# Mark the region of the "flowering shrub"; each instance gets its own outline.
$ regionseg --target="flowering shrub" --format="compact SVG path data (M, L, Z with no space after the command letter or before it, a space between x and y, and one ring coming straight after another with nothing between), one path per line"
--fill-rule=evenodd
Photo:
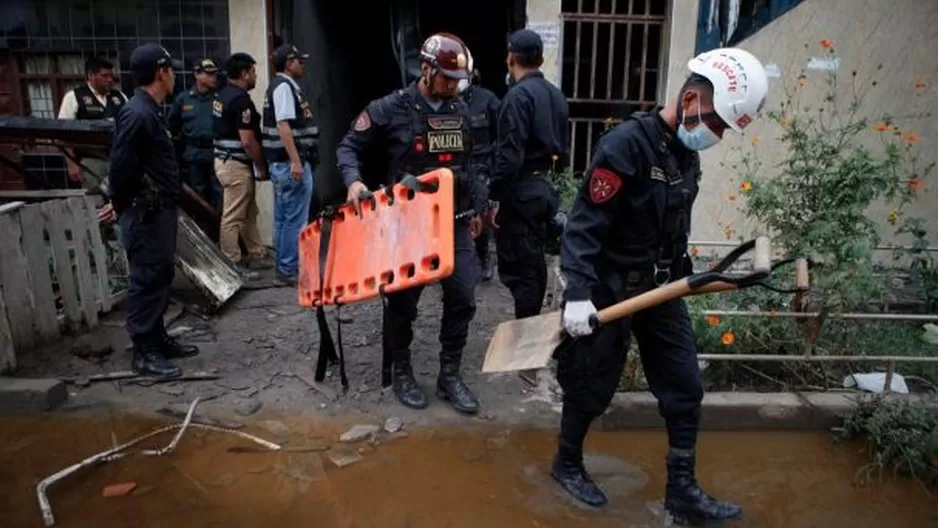
M773 245L792 255L808 257L813 263L811 304L822 311L859 309L884 294L882 281L874 277L873 252L880 241L876 221L867 214L870 204L885 201L892 209L888 221L894 226L902 214L902 208L913 199L935 164L922 165L918 152L922 138L914 130L900 126L899 119L886 115L873 119L865 118L862 96L864 83L876 84L876 80L862 81L858 71L851 72L852 96L845 104L838 95L845 91L835 68L824 76L822 103L815 106L802 104L802 96L810 81L805 72L799 76L795 86L786 88L785 98L778 108L767 113L780 130L779 141L785 155L770 175L759 151L760 137L754 137L750 148L735 167L741 174L740 192L745 198L743 207L746 217L765 226L773 237ZM833 60L835 52L834 42L823 40L821 45ZM928 85L919 81L910 90L922 94ZM907 116L904 120L922 116Z

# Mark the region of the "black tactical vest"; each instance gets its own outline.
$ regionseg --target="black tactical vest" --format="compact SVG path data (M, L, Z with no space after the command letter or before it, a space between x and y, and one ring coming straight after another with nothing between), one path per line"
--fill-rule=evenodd
M243 88L229 83L219 91L217 96L213 103L213 113L215 137L213 144L215 158L224 160L233 159L247 163L252 163L251 159L241 143L239 132L235 124L242 117L231 115L229 108L236 99L249 96Z
M400 165L403 170L411 174L418 175L443 167L449 168L455 172L465 172L471 148L471 142L468 123L465 115L459 111L455 102L446 102L435 112L414 100L410 101L412 125L412 147L406 154Z
M278 74L272 79L266 93L262 117L261 133L262 137L262 145L265 157L268 162L281 162L290 160L278 131L273 100L274 91L282 84L287 83L294 98L296 118L288 121L293 134L293 140L302 159L314 159L318 148L319 136L319 130L315 123L309 103L300 91L297 91L289 80Z
M698 194L701 174L699 154L683 148L678 152L668 146L672 139L661 132L654 120L658 119L653 112L636 112L629 117L637 122L643 141L639 142L647 165L646 184L634 194L642 198L629 203L618 223L619 232L614 234L627 254L628 268L638 270L651 270L656 273L658 282L664 282L671 279L681 267L687 251L690 232L692 207Z
M74 94L76 99L77 105L76 119L85 120L114 119L119 109L125 104L125 100L122 94L119 90L113 88L109 90L106 96L106 104L102 105L87 83L74 88Z

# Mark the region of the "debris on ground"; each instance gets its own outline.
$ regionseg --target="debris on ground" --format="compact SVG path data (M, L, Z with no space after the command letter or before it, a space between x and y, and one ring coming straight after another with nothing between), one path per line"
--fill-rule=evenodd
M244 399L237 403L234 410L238 414L242 416L248 416L252 415L260 410L262 406L262 402L256 399L253 398L249 399Z
M384 430L388 433L395 433L401 430L403 426L403 422L400 418L396 417L390 417L385 421Z
M192 422L227 429L240 429L244 427L242 423L229 420L225 420L209 416L199 413L195 413L192 418ZM184 419L187 413L184 406L171 405L157 409L156 413L166 416L179 419Z
M258 425L277 437L285 438L289 436L290 430L283 422L276 420L266 420L258 423Z
M124 496L130 494L137 486L137 484L133 482L127 482L125 483L113 484L104 487L102 491L102 497L108 498Z
M113 354L113 347L111 343L105 335L85 334L74 340L68 352L77 357L85 359L102 358Z
M176 385L164 385L159 388L159 392L172 396L181 396L185 392L184 388Z
M360 454L353 451L346 451L332 450L326 455L337 468L342 468L354 464L363 460L365 458Z
M356 443L373 437L379 432L379 426L368 424L360 424L354 426L350 429L340 435L339 440L343 443Z

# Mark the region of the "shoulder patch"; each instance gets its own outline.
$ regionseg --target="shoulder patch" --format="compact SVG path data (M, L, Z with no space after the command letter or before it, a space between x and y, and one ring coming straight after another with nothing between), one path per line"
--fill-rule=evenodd
M598 204L604 203L612 199L622 187L622 180L618 175L607 169L599 168L592 171L588 182L590 199L593 203Z
M353 128L356 132L362 132L368 130L372 126L372 122L370 116L366 110L360 113L356 119L354 123Z
M241 116L242 122L245 124L250 124L251 120L251 112L250 108L243 110Z

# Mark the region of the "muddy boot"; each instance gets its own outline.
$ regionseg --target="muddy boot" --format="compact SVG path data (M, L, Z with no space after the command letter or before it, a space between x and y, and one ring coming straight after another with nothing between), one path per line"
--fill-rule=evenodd
M599 507L606 505L607 499L603 492L593 481L582 463L582 453L578 450L561 445L553 463L551 475L572 497L590 506Z
M437 397L449 402L457 411L469 414L476 414L479 410L479 403L461 378L460 369L461 352L442 352L440 358L441 364L439 376L437 382Z
M145 344L135 344L133 350L132 368L137 373L141 375L150 375L162 378L175 378L181 376L182 372L180 368L167 361L166 357L161 354L162 347L156 343L147 343Z
M198 347L194 345L183 344L174 338L169 336L168 334L164 334L160 351L165 358L170 359L178 359L192 357L198 355L200 351Z
M704 492L699 488L695 479L695 455L693 450L680 450L671 448L667 458L668 481L666 487L665 509L674 517L676 523L684 525L702 524L708 521L716 521L730 519L740 519L743 510L735 504L719 501Z
M413 375L411 363L409 358L405 359L395 359L393 365L393 377L392 382L393 390L398 399L404 406L415 409L425 409L428 405L428 401L425 395L418 385Z

